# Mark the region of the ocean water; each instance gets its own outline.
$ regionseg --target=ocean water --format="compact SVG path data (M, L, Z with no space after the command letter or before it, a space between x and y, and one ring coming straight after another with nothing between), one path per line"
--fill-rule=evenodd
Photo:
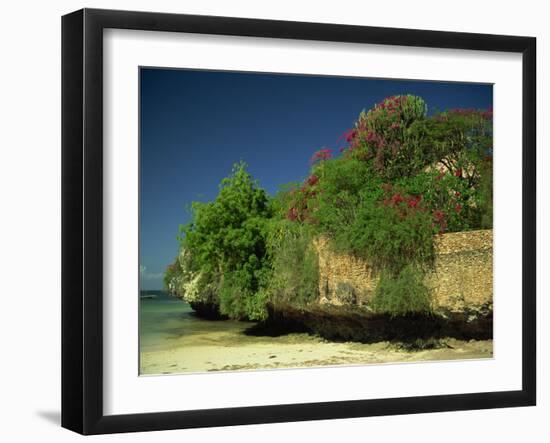
M139 326L140 348L144 349L154 348L166 340L184 333L184 322L190 315L192 310L189 305L180 300L160 291L142 291L140 295L139 320ZM144 298L150 296L155 298Z
M174 346L177 340L183 338L204 337L211 333L221 333L240 334L253 323L248 322L204 320L196 316L193 310L188 303L163 291L143 291L140 295L139 325L140 351L143 352L164 349Z

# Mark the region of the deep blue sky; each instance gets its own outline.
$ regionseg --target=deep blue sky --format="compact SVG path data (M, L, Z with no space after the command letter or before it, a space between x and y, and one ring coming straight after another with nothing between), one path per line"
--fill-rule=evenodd
M211 200L217 195L219 181L229 174L233 163L243 160L247 162L251 173L269 193L273 194L281 184L303 179L307 174L309 159L316 150L325 147L337 147L340 135L352 126L360 111L391 95L414 94L424 97L431 111L457 107L487 108L492 105L492 86L475 84L384 80L360 78L328 77L141 68L140 73L140 283L142 289L160 289L162 285L162 272L176 255L178 226L189 221L190 215L186 209L193 200Z

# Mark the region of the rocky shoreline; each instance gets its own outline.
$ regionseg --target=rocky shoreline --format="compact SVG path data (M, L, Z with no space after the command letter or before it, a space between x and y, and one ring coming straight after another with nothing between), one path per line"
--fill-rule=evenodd
M351 341L363 343L374 343L382 341L411 343L420 340L440 339L450 337L460 340L483 340L492 339L493 333L493 319L492 310L474 314L463 312L459 313L435 314L427 316L413 315L393 318L387 315L375 314L361 307L339 306L317 304L299 308L289 305L275 307L270 305L268 319L257 324L251 333L271 335L283 334L290 332L308 332L329 340L340 341Z

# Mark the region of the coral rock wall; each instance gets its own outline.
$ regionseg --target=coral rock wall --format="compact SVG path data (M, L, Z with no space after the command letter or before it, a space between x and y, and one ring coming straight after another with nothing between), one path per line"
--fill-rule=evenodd
M435 240L436 254L434 270L427 274L426 283L433 291L435 309L440 312L460 312L492 310L493 288L493 230L478 230L438 235ZM351 256L335 254L331 251L326 239L319 239L316 246L319 254L320 286L320 303L335 305L358 305L368 307L374 295L378 277L366 261Z

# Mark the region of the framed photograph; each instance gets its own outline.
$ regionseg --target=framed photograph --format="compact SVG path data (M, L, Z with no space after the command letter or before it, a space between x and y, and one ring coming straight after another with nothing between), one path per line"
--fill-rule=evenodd
M535 38L236 18L84 9L62 17L62 426L83 434L94 434L524 406L536 404L536 321Z

